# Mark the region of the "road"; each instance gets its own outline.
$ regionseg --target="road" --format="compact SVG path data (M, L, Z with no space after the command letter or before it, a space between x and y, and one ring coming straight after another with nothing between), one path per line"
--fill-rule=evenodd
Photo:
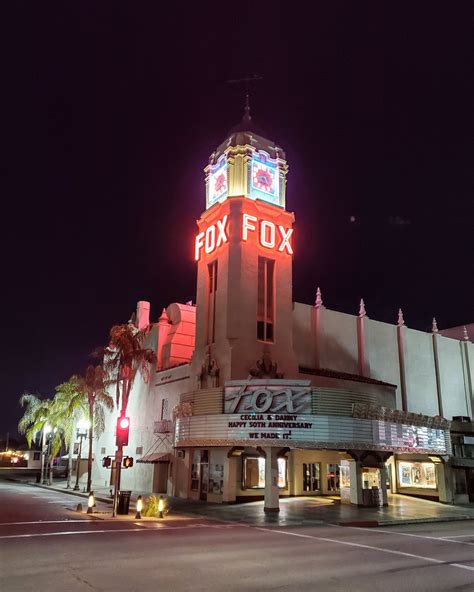
M197 517L167 523L102 520L81 517L72 511L78 500L73 496L0 480L0 588L1 592L86 591L167 591L173 592L190 591L226 592L241 591L322 591L327 592L474 591L474 521L465 521L366 529L321 525L289 528L261 527L219 522Z

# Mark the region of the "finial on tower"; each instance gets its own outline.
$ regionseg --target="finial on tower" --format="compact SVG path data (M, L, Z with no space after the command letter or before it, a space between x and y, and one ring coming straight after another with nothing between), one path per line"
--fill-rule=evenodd
M398 319L397 326L399 327L404 326L405 323L402 310L403 309L399 308L398 315Z
M315 306L316 308L320 308L322 305L323 304L321 292L320 288L318 286L316 293Z
M244 83L246 91L245 101L244 114L242 119L243 123L249 124L251 122L250 107L250 85L257 81L262 80L262 77L256 74L251 75L253 76L247 76L243 78L239 79L229 80L226 82L233 84L240 84Z
M468 331L466 326L464 326L463 329L463 340L465 341L469 341L469 336Z
M437 322L435 317L433 317L432 324L432 332L433 334L437 334L439 332L438 329Z
M360 300L359 317L361 318L365 316L366 316L366 312L364 300L362 299Z
M251 119L252 119L250 113L250 95L248 89L246 93L243 121L243 122L248 123L250 123Z
M169 322L169 318L168 316L165 308L163 308L159 321L161 323L167 323Z

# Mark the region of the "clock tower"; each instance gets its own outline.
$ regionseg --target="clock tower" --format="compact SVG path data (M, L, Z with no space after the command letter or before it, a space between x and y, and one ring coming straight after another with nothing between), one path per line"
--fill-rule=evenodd
M293 350L292 301L293 214L285 210L287 165L284 151L272 141L267 139L256 130L247 107L241 123L232 130L226 139L211 156L205 170L206 208L199 220L194 252L198 267L197 280L197 295L196 340L192 366L201 388L221 386L228 380L245 379L250 375L263 378L297 378L298 369Z

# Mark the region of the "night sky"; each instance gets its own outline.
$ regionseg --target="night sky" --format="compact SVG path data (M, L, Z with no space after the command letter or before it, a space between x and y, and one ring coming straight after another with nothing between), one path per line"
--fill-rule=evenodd
M138 299L150 300L155 321L164 305L195 299L195 266L192 256L195 223L205 204L203 166L243 113L245 88L225 82L256 73L264 78L252 88L251 104L253 120L286 151L289 167L286 207L295 212L294 300L313 303L316 287L320 285L326 307L355 314L363 296L369 317L394 323L401 305L407 326L428 331L435 315L440 328L474 322L473 192L474 188L473 119L474 89L473 4L469 2L218 2L11 3L2 5L1 132L2 233L1 342L2 406L0 436L14 430L21 413L17 400L24 390L51 396L56 385L86 368L91 350L106 343L110 325L127 321Z

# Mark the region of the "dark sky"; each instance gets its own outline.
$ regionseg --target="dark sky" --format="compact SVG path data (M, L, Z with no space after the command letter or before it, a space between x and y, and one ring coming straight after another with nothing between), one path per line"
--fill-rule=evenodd
M428 331L435 314L440 328L474 321L473 216L474 175L473 132L473 4L469 2L422 2L392 3L378 2L142 2L11 3L2 6L1 130L2 248L1 327L2 409L0 431L14 430L21 412L16 400L25 390L49 396L57 384L85 368L90 351L106 342L110 325L127 321L138 299L151 300L154 321L167 303L195 299L195 266L191 256L196 221L204 207L203 169L209 156L242 115L244 90L225 81L258 72L264 79L252 92L252 113L255 121L286 150L289 166L287 207L295 212L294 300L313 303L316 286L321 286L326 307L356 314L360 297L364 297L369 317L395 323L400 305L408 326Z

